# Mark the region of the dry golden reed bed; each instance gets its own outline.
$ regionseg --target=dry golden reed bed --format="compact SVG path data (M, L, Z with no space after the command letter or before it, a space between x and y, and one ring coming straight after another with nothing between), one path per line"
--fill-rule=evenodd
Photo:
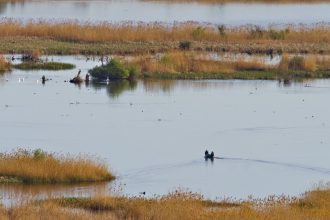
M109 219L120 220L124 219L135 220L159 220L163 219L180 220L211 220L215 219L236 220L319 220L328 220L330 215L330 190L319 189L314 191L308 192L301 198L275 197L271 197L261 200L255 200L232 202L226 200L219 202L206 201L200 196L192 193L178 192L161 197L152 199L136 198L114 197L105 197L101 196L92 198L83 198L51 199L46 201L34 202L24 205L20 205L10 208L0 207L0 218L3 219L100 219Z
M256 26L229 27L194 23L176 23L169 25L158 23L121 23L117 24L107 23L87 23L69 22L55 23L44 21L34 21L23 23L13 20L3 19L0 23L0 52L21 52L30 49L39 49L43 52L66 53L83 53L88 54L103 53L137 53L160 52L175 49L179 49L180 42L185 41L191 42L191 49L195 50L216 51L225 51L255 53L265 53L270 52L307 53L330 53L330 26L326 25L304 26L288 26L281 28L263 28ZM32 44L35 48L30 48Z
M49 154L39 150L32 151L22 150L18 150L12 153L4 153L0 154L0 182L5 183L68 183L83 182L104 181L111 180L114 178L104 163L94 161L86 156L81 156L73 157L69 155L53 154Z
M0 37L18 36L31 37L43 37L62 40L89 42L120 41L173 41L190 40L214 42L228 42L253 41L262 42L266 40L281 40L291 42L300 42L315 43L319 42L330 43L330 27L325 25L307 26L289 26L279 30L270 28L263 29L257 26L247 26L227 28L224 26L218 26L194 23L179 23L168 26L160 23L131 23L131 22L115 24L106 22L97 24L89 23L67 22L55 23L44 21L32 21L25 24L18 21L5 19L0 22Z
M283 74L294 71L306 75L305 77L316 77L316 72L320 71L327 72L330 68L330 58L326 57L313 55L297 56L290 56L286 54L282 54L282 59L280 63L276 65L267 64L262 59L254 58L246 59L242 58L235 60L212 60L209 54L204 53L184 52L169 52L160 57L148 56L148 55L132 58L128 63L136 65L141 72L150 76L156 76L163 73L169 74L190 74L197 73L204 74L204 76L212 78L212 74L222 73L230 78L230 75L240 72L257 72L262 77L267 75L272 79L271 72L278 72ZM255 78L259 78L257 74Z

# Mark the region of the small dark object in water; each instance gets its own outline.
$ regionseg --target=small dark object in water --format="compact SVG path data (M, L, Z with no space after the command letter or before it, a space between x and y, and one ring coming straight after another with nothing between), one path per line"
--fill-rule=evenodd
M42 84L45 84L46 81L52 80L53 79L46 78L44 74L41 79L42 80Z
M212 151L210 155L207 149L205 152L205 156L204 157L206 160L209 159L213 160L214 158L214 152Z
M145 195L146 194L145 190L144 192L140 192L140 194Z
M85 77L85 82L89 82L90 80L90 75L87 73Z
M46 78L44 74L41 79L42 79L42 84L45 84L46 80Z
M79 84L83 82L83 78L82 80L80 76L81 70L79 70L77 75L72 79L71 78L69 82L71 83L78 84Z

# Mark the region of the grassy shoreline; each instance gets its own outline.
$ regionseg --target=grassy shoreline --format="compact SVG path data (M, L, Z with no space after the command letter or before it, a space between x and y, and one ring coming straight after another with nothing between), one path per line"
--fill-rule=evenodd
M189 52L174 52L164 54L161 56L141 56L133 58L126 62L127 67L132 66L136 69L136 75L140 74L142 78L175 79L256 79L277 80L286 79L284 80L311 78L330 78L330 58L321 56L310 55L302 56L283 54L281 60L278 64L273 64L265 63L264 59L253 58L247 59L241 58L225 60L214 60L211 55Z
M50 198L45 200L28 202L10 208L0 207L0 219L8 219L83 219L111 219L116 220L122 219L149 220L168 219L189 220L193 219L206 220L219 219L234 220L238 219L243 220L262 220L266 219L273 220L291 220L312 219L325 220L329 219L330 213L330 190L325 188L318 188L299 197L279 196L270 196L263 199L252 199L236 201L232 199L224 199L220 201L212 201L204 199L201 195L190 192L184 192L178 191L162 196L156 197L149 199L142 197L104 196L103 195L87 198L74 197L70 198Z
M60 55L79 54L89 55L120 54L144 54L164 52L187 49L197 51L232 52L252 54L303 53L326 54L330 54L330 26L326 24L322 25L306 26L302 25L298 26L286 25L282 27L271 27L265 28L258 26L249 25L237 27L227 27L223 25L216 25L197 23L173 23L172 25L157 23L121 23L117 24L107 23L87 23L71 22L55 23L44 21L22 23L17 21L5 20L0 20L0 51L3 53L24 53L31 50L38 50L45 54L56 54ZM189 42L189 48L182 48L182 42Z
M4 57L0 55L0 74L1 74L7 71L11 71L12 67L12 64L6 60L5 59Z
M97 162L87 157L73 157L69 155L60 155L46 153L40 150L31 151L20 149L11 153L4 153L0 154L0 183L43 184L66 183L94 182L101 181L109 181L114 179L114 177L108 170L107 166L101 162Z

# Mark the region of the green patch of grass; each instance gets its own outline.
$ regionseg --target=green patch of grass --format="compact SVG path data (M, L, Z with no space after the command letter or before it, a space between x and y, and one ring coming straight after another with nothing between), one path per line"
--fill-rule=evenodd
M189 73L144 73L143 76L144 78L167 79L197 79L195 80L202 79L231 79L252 80L267 80L290 79L294 79L317 78L330 78L330 71L325 71L325 70L313 72L307 71L299 71L295 70L295 71L291 70L287 71L273 70L265 70L261 71L238 71L231 73L220 73L222 72L214 73L193 73L195 72Z
M24 70L63 70L74 69L75 67L75 65L74 64L55 62L47 62L43 63L39 62L25 62L18 64L14 65L14 68Z
M124 64L118 60L116 59L111 59L110 62L103 66L98 66L93 68L88 71L91 75L93 77L99 80L103 80L110 79L114 80L127 79L132 79L136 77L140 74L138 70L134 64Z

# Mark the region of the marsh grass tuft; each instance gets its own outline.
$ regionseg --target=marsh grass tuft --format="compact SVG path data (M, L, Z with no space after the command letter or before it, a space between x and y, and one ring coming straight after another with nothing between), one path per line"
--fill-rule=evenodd
M12 153L4 153L0 155L0 176L5 179L15 179L15 182L19 182L32 184L39 183L69 183L82 182L105 181L111 180L114 178L108 170L107 166L101 162L97 162L86 156L73 157L69 155L53 154L46 153L40 149L33 151L24 150L20 149Z
M88 71L91 75L94 78L98 80L105 80L109 79L114 80L129 79L133 79L139 75L139 71L136 66L135 64L130 64L121 62L118 58L113 58L106 64L101 66L97 66L93 68Z
M75 67L75 65L74 64L55 62L37 62L30 61L26 62L23 62L19 64L15 64L14 67L14 68L24 70L65 70L74 69Z
M10 71L12 68L12 66L11 62L6 61L4 57L0 55L0 74L6 71Z

